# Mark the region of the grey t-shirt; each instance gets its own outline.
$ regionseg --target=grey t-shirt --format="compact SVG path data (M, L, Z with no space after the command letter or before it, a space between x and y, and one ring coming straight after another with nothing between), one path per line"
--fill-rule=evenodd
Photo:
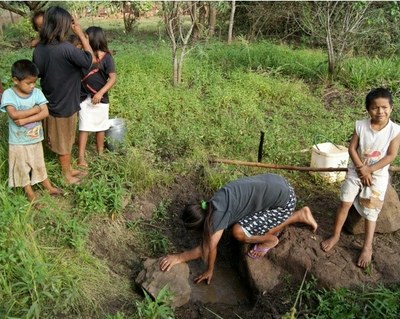
M283 207L289 201L289 183L282 177L275 174L263 174L239 179L227 184L215 193L210 202L213 206L213 232L227 228L237 222L246 215L266 209L272 209L278 207Z

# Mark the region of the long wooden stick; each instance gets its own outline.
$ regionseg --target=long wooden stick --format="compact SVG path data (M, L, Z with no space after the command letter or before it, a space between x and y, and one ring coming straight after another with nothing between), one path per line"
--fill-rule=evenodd
M317 167L306 167L296 166L282 165L266 163L250 162L234 160L225 159L217 158L210 158L209 161L211 163L220 163L232 165L243 166L259 167L264 168L279 169L292 170L301 171L322 172L326 172L347 171L347 167L341 167L335 168L331 167L327 168ZM390 166L389 170L393 172L400 172L400 167Z

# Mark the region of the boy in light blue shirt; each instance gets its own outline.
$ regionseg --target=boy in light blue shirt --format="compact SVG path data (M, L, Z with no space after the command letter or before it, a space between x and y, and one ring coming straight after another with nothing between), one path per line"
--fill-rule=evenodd
M0 110L7 113L8 117L9 135L9 187L23 187L27 198L32 202L36 200L36 195L31 186L40 183L48 190L51 195L58 195L63 192L53 186L48 178L45 164L42 144L43 136L43 131L41 120L48 116L47 101L41 90L34 88L39 72L35 64L28 60L18 60L12 66L11 71L14 87L5 90L1 98L1 105Z

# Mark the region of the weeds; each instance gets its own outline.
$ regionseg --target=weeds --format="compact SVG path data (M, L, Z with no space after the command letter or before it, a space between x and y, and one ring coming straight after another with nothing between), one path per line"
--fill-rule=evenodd
M10 190L7 185L8 172L7 153L7 124L5 116L0 117L0 198L1 215L0 222L0 314L5 317L32 318L62 317L65 313L71 316L100 317L101 303L113 287L109 269L93 256L86 246L92 220L97 217L105 218L122 213L124 199L143 194L147 191L171 186L176 174L191 172L196 167L202 190L210 192L241 176L264 172L256 169L223 166L210 166L207 161L208 155L253 161L257 158L259 131L265 131L264 161L280 164L309 166L310 152L302 152L312 147L314 135L323 134L337 144L345 145L354 127L354 120L364 116L362 102L365 93L371 86L384 85L390 87L398 98L400 87L398 80L399 59L353 58L344 63L337 79L332 85L341 97L350 92L354 100L333 101L333 107L327 106L322 93L326 88L326 57L322 51L307 49L295 49L286 45L276 45L268 42L250 43L243 39L229 46L216 42L197 46L187 58L181 87L173 89L170 84L171 68L169 47L155 33L150 40L143 37L122 35L115 30L115 39L108 44L117 52L115 56L119 80L110 93L110 111L112 115L124 118L127 124L127 135L122 154L107 153L100 158L88 149L89 175L80 186L66 186L67 197L56 200L44 196L45 209L39 213L34 211L20 190ZM306 283L300 295L316 307L309 311L318 318L344 318L343 314L357 318L399 318L399 287L355 292L347 290L317 291L312 284ZM168 219L169 199L159 203L151 221L133 220L127 224L135 244L136 251L154 256L167 253L171 245L158 223L164 223ZM144 302L136 302L138 313L143 318L173 318L172 310L166 305L167 293L163 292L154 301L146 294ZM6 88L11 86L10 67L16 59L31 58L32 50L24 48L15 52L5 48L0 56L0 79ZM46 162L49 175L57 186L63 183L56 157L46 150ZM25 22L8 30L10 37L27 37ZM293 173L290 177L311 188L315 186L314 179ZM126 318L120 313L109 318L118 319Z
M156 298L153 300L151 296L144 290L143 291L145 297L143 301L135 301L135 304L137 311L138 318L149 319L171 319L175 318L173 311L171 307L172 298L171 294L166 286L160 290Z

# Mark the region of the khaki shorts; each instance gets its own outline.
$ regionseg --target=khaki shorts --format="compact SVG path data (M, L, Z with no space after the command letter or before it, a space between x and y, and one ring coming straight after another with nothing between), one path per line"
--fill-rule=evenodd
M377 179L373 177L373 181L371 187L363 186L359 178L346 178L341 187L341 193L340 198L342 202L352 202L354 206L360 215L366 219L370 221L376 221L381 210L383 205L386 191L388 183L388 179L384 178L379 178Z
M33 185L44 181L47 177L47 172L46 170L43 152L43 147L41 142L33 144L25 145L17 145L9 144L9 187L24 187L28 185Z
M55 153L59 155L64 155L71 154L73 145L75 141L77 125L77 113L74 113L72 116L63 118L59 117L54 117L50 115L44 119L43 124L45 135L46 141L50 149Z

